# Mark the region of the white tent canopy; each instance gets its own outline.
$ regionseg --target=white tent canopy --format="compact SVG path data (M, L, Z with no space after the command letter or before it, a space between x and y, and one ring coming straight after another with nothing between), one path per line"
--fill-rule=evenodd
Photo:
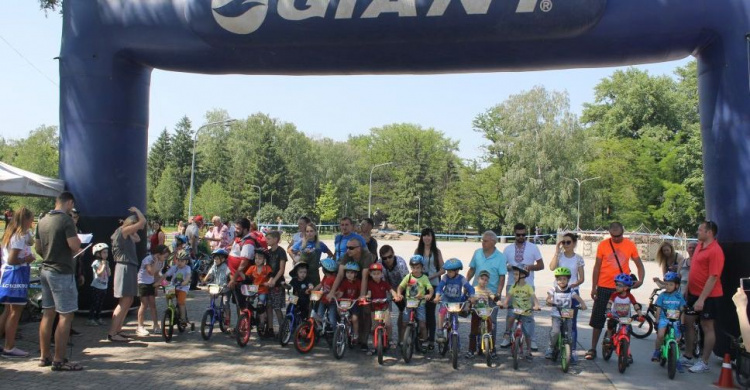
M55 197L64 191L64 182L59 179L49 178L17 168L0 161L0 194L5 195L31 196L50 197Z

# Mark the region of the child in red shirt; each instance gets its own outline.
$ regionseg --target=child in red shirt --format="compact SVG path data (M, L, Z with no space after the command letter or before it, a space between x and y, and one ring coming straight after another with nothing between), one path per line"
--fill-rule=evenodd
M360 296L361 280L358 278L360 270L359 264L352 262L345 264L345 278L341 283L336 294L339 300L351 300L352 305L349 311L351 318L352 329L356 330L359 329L358 322L359 308L357 304L357 300ZM358 331L352 331L352 344L358 343Z
M329 325L326 329L327 332L333 331L331 327L335 325L337 308L331 303L329 301L327 297L331 290L337 276L338 264L332 258L327 258L320 262L323 269L324 276L320 283L314 287L313 291L321 291L322 295L321 299L317 306L316 311L318 318L325 318L325 313L328 309L328 319Z
M369 274L370 278L368 281L368 296L374 301L388 298L389 291L392 297L397 294L390 283L383 278L383 264L375 263L369 266ZM385 324L387 336L393 335L392 324L389 307L390 302L373 302L371 305L371 309L373 313L377 311L384 311ZM377 352L374 349L368 352L368 356ZM377 325L373 319L373 328ZM390 345L385 345L386 349L390 347Z

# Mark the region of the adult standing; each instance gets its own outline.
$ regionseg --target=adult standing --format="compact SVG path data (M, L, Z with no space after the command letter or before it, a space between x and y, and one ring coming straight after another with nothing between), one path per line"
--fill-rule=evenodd
M287 252L292 259L295 264L299 261L299 254L295 255L292 250L292 248L303 240L306 236L306 231L307 227L312 221L306 216L302 216L298 218L298 231L293 235L292 240L289 244L287 248Z
M150 245L150 251L157 247L165 244L165 234L162 229L162 221L157 219L152 222L154 230L152 234L149 239Z
M206 236L206 240L208 240L212 252L217 249L222 248L226 248L230 244L228 232L228 229L225 224L223 224L219 216L214 216L212 219L212 223L213 225Z
M489 278L487 286L488 290L495 292L496 300L501 300L505 282L505 278L507 271L507 261L505 255L496 248L498 237L493 231L489 230L482 234L481 248L475 251L472 257L467 275L467 280L472 280L473 277L484 271L489 272ZM497 325L497 312L491 317L492 325L492 338L496 341ZM492 358L496 358L496 352L494 348L495 343L493 342ZM473 286L478 286L478 277L472 281Z
M345 256L347 252L347 244L349 240L354 239L358 240L361 244L361 246L366 246L366 242L362 236L354 232L354 227L352 219L348 216L340 219L339 223L340 233L335 236L334 242L335 260L339 260Z
M320 282L320 260L323 253L326 253L330 258L334 258L334 254L319 238L315 223L309 222L305 229L305 235L302 240L293 245L291 249L291 255L295 258L297 263L303 263L307 264L308 270L308 280L316 287Z
M347 243L347 251L345 255L340 258L338 262L339 268L338 273L328 297L332 302L345 274L345 266L349 263L355 263L359 266L361 281L360 298L366 297L369 274L369 266L375 261L370 252L365 248L360 240L356 239L350 239ZM359 323L359 337L360 347L363 352L369 352L367 341L371 324L367 321L366 306L362 306L362 319Z
M80 241L77 235L75 225L69 214L74 207L75 200L72 194L66 191L57 196L54 209L48 213L39 221L36 236L35 250L43 259L40 280L42 288L42 303L43 315L39 328L39 334L41 358L40 366L51 366L53 371L79 371L83 369L81 365L65 361L65 350L67 346L74 314L78 309L78 292L75 277L76 264L73 255L80 250ZM59 325L54 333L55 346L54 356L50 359L50 348L52 328L56 313L60 315Z
M540 271L544 269L544 264L541 253L537 245L527 240L528 231L526 225L518 222L514 227L514 232L515 240L513 245L509 245L504 249L508 270L515 266L526 270L530 273L526 278L526 283L535 289L534 279L535 271ZM532 322L529 327L529 335L531 339L531 347L532 351L537 351L538 347L535 337L535 324ZM508 281L506 289L509 290L515 283L513 272L508 272ZM509 337L504 337L501 348L507 348L510 344ZM510 324L510 318L512 314L512 310L507 310L506 324ZM509 336L510 329L506 328L505 336Z
M585 359L590 360L595 359L597 354L597 346L601 333L606 321L607 305L610 297L615 291L615 277L619 274L631 274L630 265L631 260L635 263L638 271L638 278L633 285L633 289L639 288L642 284L645 276L645 270L635 244L631 240L624 238L624 228L620 222L612 222L609 227L610 238L599 243L592 278L591 297L594 301L589 324L592 328L592 347L586 354Z
M393 290L397 290L400 283L409 272L409 269L405 260L401 257L395 255L394 250L390 245L384 245L379 250L380 258L379 262L383 265L384 278L390 285ZM406 307L406 303L404 299L397 302L395 300L394 302L399 312L397 323L398 325L398 340L400 344L402 341L404 329L404 323L403 312Z
M443 257L441 252L437 247L435 233L432 228L426 228L421 231L420 241L414 254L423 255L425 273L428 277L435 292L441 277L445 272L443 268ZM426 313L426 324L428 331L428 349L433 351L434 347L436 326L437 326L436 313L436 305L433 300L434 296L425 303Z
M687 244L688 257L684 258L679 267L679 272L681 277L680 282L680 289L681 293L685 296L687 301L688 287L689 275L691 264L691 260L695 252L698 242L692 241Z
M138 232L146 226L146 218L138 208L132 207L128 210L135 215L127 216L122 225L111 236L113 257L116 264L114 272L113 285L113 291L114 297L119 299L112 316L112 322L108 334L108 340L115 342L127 342L132 339L122 334L122 328L126 317L135 297L138 293L138 281L139 263L136 250L136 244L141 241Z
M228 230L227 231L228 241L230 245L234 240L235 238L235 225L228 220L226 221L225 222L225 226L226 226Z
M370 252L374 257L378 257L378 243L376 239L371 235L374 225L374 221L370 218L364 218L360 224L360 233L364 239L367 247Z
M16 333L21 315L27 302L27 294L30 277L30 264L36 259L31 251L30 241L33 241L30 231L34 216L32 212L22 206L12 217L5 230L2 240L2 263L0 295L0 303L5 304L5 309L0 317L0 326L2 326L5 337L4 347L2 351L2 357L11 358L24 358L28 356L28 352L15 347Z
M196 290L198 289L197 285L199 280L199 275L196 267L193 267L193 263L198 257L198 245L200 244L201 234L201 230L204 225L204 220L201 214L191 218L185 234L187 236L191 260L189 263L192 269L190 286L190 290Z
M576 253L575 249L577 245L578 237L575 233L568 232L564 235L562 240L557 243L555 254L550 264L550 270L554 271L556 269L562 267L569 269L571 273L568 285L572 292L577 293L580 297L580 286L585 282L585 263L583 257ZM572 335L573 341L571 354L574 364L577 360L576 352L577 348L577 338L578 334L577 329L578 301L573 300L572 305L574 312L572 320Z
M230 289L234 289L234 294L238 308L244 307L245 301L245 296L241 294L240 288L237 282L245 280L244 274L251 264L251 262L254 258L257 243L252 235L251 228L251 222L246 218L240 218L235 223L236 238L235 239L227 259L227 265L231 274L228 285Z
M686 347L683 361L689 366L692 362L692 352L694 348L695 337L694 324L699 315L703 332L704 342L701 356L689 370L694 373L702 373L710 370L707 364L716 342L715 321L720 314L720 300L723 295L723 290L720 278L723 270L725 259L722 249L716 240L718 232L718 225L711 221L705 221L699 227L697 233L699 243L692 257L689 276L687 302L689 307L693 308L694 312L686 314Z

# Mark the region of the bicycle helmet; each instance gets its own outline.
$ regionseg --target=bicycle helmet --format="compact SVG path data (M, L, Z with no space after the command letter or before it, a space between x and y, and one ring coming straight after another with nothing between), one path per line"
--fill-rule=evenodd
M221 248L220 248L218 249L217 249L212 252L212 256L218 256L216 255L223 256L228 256L229 254L225 249Z
M561 276L565 276L569 277L572 275L570 269L566 267L559 267L554 270L554 276L556 277Z
M456 258L451 258L447 260L446 260L443 267L446 271L451 270L453 270L458 271L463 269L463 265L460 259Z
M327 258L323 260L322 259L321 264L324 269L325 270L329 272L336 272L338 267L336 261L330 258Z
M681 277L679 273L673 272L669 271L671 272L667 272L664 276L664 282L671 282L680 283L681 279Z
M109 249L108 245L105 243L99 243L95 245L94 244L92 251L92 253L94 256L101 251L107 249Z
M374 263L369 266L369 270L372 271L383 271L383 265L379 263Z
M630 276L626 274L618 274L615 278L615 283L619 283L623 284L628 287L632 287L633 286L633 282Z
M175 238L175 243L178 244L180 243L185 244L188 242L187 236L183 235L176 235Z
M512 270L517 271L519 272L521 276L526 277L530 275L529 271L524 268L518 266L514 266L513 265Z
M409 263L409 265L415 265L419 264L420 265L424 265L424 259L422 255L414 255L410 258Z
M176 257L177 260L190 260L190 254L188 251L184 250L181 250L177 252Z
M345 266L345 271L351 271L358 272L360 271L360 267L357 263L353 262L348 262Z

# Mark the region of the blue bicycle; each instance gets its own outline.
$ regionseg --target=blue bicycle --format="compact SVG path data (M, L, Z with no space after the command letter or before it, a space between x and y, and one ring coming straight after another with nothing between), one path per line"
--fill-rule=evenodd
M231 320L231 310L228 297L225 287L214 284L209 284L208 289L211 298L209 306L204 313L201 323L201 335L203 339L207 341L211 338L215 324L218 323L222 332L227 333Z
M280 328L280 336L279 338L281 346L287 346L291 341L293 332L303 319L302 314L297 308L298 296L290 294L288 300L288 305L286 309L286 314L285 319ZM292 288L288 285L283 285L288 291Z
M451 353L451 359L453 368L458 370L458 359L460 348L460 339L458 330L459 324L458 318L460 313L464 312L465 307L468 301L463 302L449 303L440 302L442 306L446 307L448 315L443 324L443 334L444 338L439 339L438 344L438 351L443 357L449 350Z

